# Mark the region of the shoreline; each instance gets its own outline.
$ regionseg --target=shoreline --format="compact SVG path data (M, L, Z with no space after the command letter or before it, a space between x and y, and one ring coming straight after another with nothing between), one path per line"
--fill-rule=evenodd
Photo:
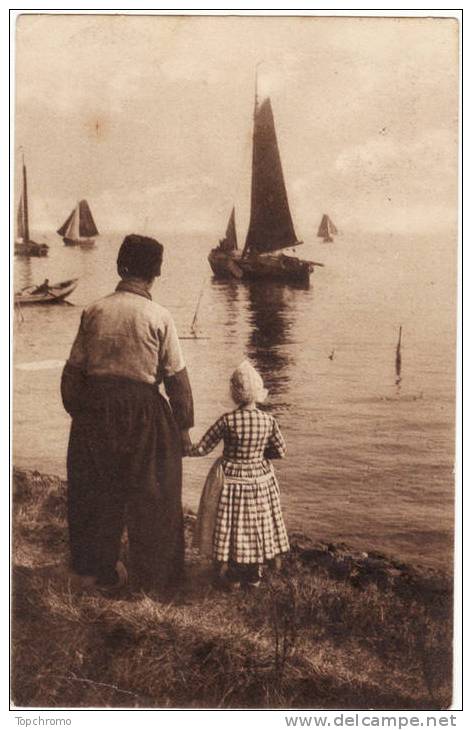
M290 552L288 560L298 560L312 571L321 573L332 579L350 582L353 586L361 588L373 583L381 589L389 588L402 594L405 590L410 594L428 594L440 592L452 593L453 583L453 574L446 570L426 566L414 561L406 561L393 555L376 550L360 550L344 542L318 541L303 532L289 530ZM16 500L22 501L26 499L40 486L54 490L59 501L65 500L67 481L58 475L47 474L13 465L12 472L12 486L13 508ZM193 563L200 559L191 546L196 513L184 504L184 516L186 536L186 561Z
M167 597L154 592L133 591L132 585L108 595L82 586L68 568L69 551L66 518L66 482L59 477L13 467L12 664L12 699L16 707L209 708L252 708L447 709L452 698L452 580L441 571L425 570L377 553L358 552L343 544L314 542L301 533L290 533L291 549L280 572L267 571L258 591L225 592L212 587L209 566L201 562L191 543L196 516L188 510L185 515L186 577L175 595Z

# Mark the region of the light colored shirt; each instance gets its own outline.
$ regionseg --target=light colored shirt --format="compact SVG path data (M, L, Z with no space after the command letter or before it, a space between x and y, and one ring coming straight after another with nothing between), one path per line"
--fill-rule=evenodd
M88 306L83 312L80 327L69 357L68 364L82 370L87 376L116 376L153 384L178 373L186 368L175 326L171 314L162 306L152 301L151 296L145 289L134 283L121 281L115 292Z

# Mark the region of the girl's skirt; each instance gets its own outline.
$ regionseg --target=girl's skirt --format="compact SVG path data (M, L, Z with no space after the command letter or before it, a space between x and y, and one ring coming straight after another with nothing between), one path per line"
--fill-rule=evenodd
M266 460L235 462L223 459L224 482L219 499L213 542L213 558L220 563L230 561L240 564L262 564L278 555L289 551L289 543L281 509L279 488L271 463Z
M216 522L218 511L219 503L224 484L224 474L222 466L222 458L220 457L213 464L207 476L200 500L195 527L193 542L194 547L198 549L202 558L211 559L213 556L213 546Z

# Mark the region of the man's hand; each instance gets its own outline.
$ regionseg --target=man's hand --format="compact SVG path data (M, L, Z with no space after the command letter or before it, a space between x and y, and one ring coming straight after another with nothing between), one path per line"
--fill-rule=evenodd
M188 455L190 450L192 446L192 444L188 429L186 429L181 431L181 443L183 455L186 456Z

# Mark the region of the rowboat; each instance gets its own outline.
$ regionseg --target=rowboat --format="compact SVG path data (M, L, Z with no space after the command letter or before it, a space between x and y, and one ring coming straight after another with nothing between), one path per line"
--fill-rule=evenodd
M24 287L21 291L15 293L14 298L15 305L50 304L57 303L64 300L70 294L74 291L78 282L78 278L52 284L44 284L37 286Z

